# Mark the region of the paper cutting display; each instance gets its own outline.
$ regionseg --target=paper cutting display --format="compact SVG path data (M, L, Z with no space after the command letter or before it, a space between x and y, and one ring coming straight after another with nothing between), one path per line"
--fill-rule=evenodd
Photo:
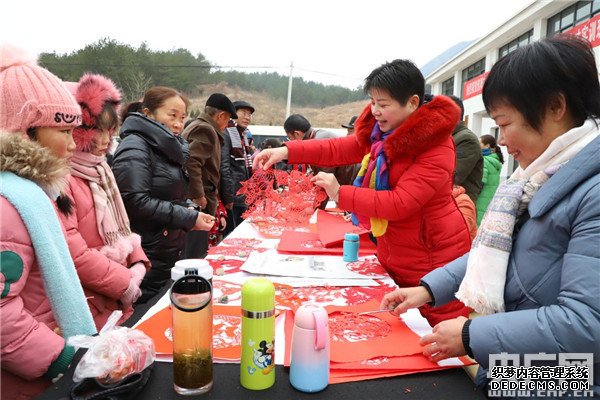
M380 278L385 278L384 275L374 275L366 276L347 268L346 264L341 257L337 256L319 255L283 255L274 250L268 250L262 253L252 252L242 267L243 271L249 272L257 274L291 276L301 277L330 278L368 279L369 277Z
M361 312L379 309L379 301L371 301L355 306L327 306L328 314L333 317L334 323L330 328L331 336L339 339L331 341L331 360L337 362L350 362L364 360L382 356L401 356L419 354L423 351L419 343L420 337L415 333L401 320L390 313L381 313L369 315L355 315ZM369 321L367 326L355 324L362 320ZM376 333L375 328L383 329ZM373 322L376 318L381 322Z
M213 305L213 360L235 361L240 359L241 350L240 346L241 342L241 333L240 329L241 319L241 310L239 306L227 306ZM145 333L153 339L157 354L168 355L172 354L173 349L172 340L172 311L170 306L160 311L147 320L140 324L137 328Z
M376 257L368 257L363 260L358 261L349 263L346 266L348 269L359 274L369 276L380 276L387 273Z
M287 172L273 169L266 171L257 169L250 179L242 183L242 187L237 194L246 196L246 202L248 209L242 216L252 222L267 221L270 225L287 226L298 226L306 224L315 210L327 197L325 191L311 182L312 174L306 175L298 171Z
M329 315L329 323L332 341L351 342L365 341L374 338L383 338L390 334L391 328L387 322L375 316L369 315L360 315L356 313L346 312L334 312Z

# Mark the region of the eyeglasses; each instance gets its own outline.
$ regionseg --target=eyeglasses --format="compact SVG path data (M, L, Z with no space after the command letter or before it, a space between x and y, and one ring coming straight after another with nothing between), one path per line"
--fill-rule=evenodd
M250 110L242 109L240 109L236 111L238 117L242 116L250 118L254 117L253 116L252 112L248 111Z

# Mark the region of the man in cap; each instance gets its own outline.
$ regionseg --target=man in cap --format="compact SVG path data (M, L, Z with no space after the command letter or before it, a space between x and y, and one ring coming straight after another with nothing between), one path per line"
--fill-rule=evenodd
M252 170L251 158L252 152L249 145L248 137L246 136L249 131L247 129L251 122L255 109L249 102L242 100L233 102L238 117L234 124L232 120L225 132L225 142L230 144L228 154L222 155L228 158L230 166L234 197L232 210L228 210L227 227L225 233L229 233L243 221L242 214L246 211L245 196L236 194L241 187L241 182L248 180L251 176Z
M358 117L355 115L354 117L353 115L348 123L349 124L343 124L341 125L342 127L347 129L347 135L351 135L354 134L354 124L356 120Z
M283 126L289 140L298 140L321 139L331 138L336 136L333 132L322 129L313 129L309 121L303 116L299 114L293 114L286 119ZM315 175L321 171L334 174L336 178L341 185L352 185L353 180L357 172L357 165L351 165L336 167L320 167L319 166L297 166L302 170L306 172L311 172ZM324 208L327 202L327 200L321 204L320 208Z
M206 213L216 217L219 195L225 207L231 207L233 203L233 190L231 183L228 158L222 159L222 147L224 143L224 131L230 119L237 118L235 108L228 97L220 93L213 93L207 100L203 112L185 128L182 135L189 143L190 158L188 164L189 182L188 197ZM203 257L208 247L208 234L203 231L195 231L188 234L186 241L185 258Z

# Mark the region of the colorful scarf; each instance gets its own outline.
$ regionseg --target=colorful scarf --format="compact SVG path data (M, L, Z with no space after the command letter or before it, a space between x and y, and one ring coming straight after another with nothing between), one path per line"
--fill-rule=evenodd
M17 210L26 227L34 249L45 291L55 318L65 339L77 335L92 335L96 333L96 328L74 265L58 218L50 200L38 185L29 180L20 177L10 172L1 172L0 177L0 195L7 199Z
M352 185L358 187L369 188L377 190L389 190L389 184L387 158L383 149L383 145L385 140L392 131L384 132L380 130L378 122L376 122L373 128L370 136L371 142L371 150L369 154L365 155L361 163L361 167ZM388 220L376 217L371 217L367 221L367 217L353 213L352 216L352 221L354 225L362 225L370 229L374 237L379 237L385 234L388 224Z
M131 234L129 220L117 185L113 174L104 157L95 156L91 153L79 152L76 151L70 163L72 170L72 175L86 180L89 184L93 197L98 231L105 244L109 245L115 245L120 238L128 238Z
M574 128L555 139L545 151L531 164L526 169L518 168L509 179L499 186L484 216L477 235L470 251L465 275L456 296L464 304L485 315L504 311L504 292L508 265L512 248L514 227L516 223L526 210L533 197L545 182L563 165L575 156L599 134L597 122L589 118L582 126Z

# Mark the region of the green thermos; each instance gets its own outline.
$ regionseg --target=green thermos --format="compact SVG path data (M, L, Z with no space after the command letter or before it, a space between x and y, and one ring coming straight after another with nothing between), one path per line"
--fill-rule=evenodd
M253 278L246 281L242 288L241 306L242 310L242 345L240 369L240 382L243 387L253 390L262 390L271 387L275 381L275 356L274 352L275 340L275 291L273 283L265 278Z

